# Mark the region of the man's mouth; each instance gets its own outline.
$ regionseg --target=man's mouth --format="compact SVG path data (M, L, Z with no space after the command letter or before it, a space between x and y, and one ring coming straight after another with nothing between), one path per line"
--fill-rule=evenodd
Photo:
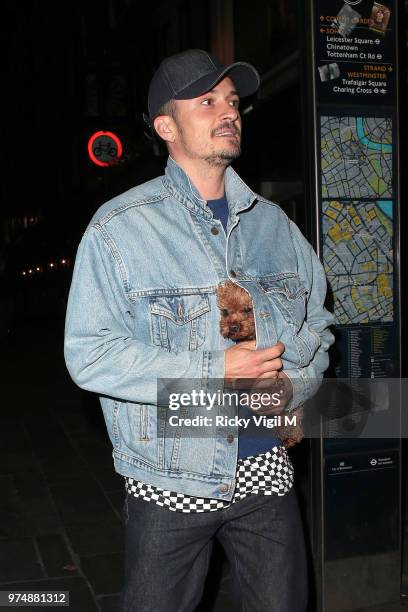
M220 126L216 129L214 131L212 135L216 137L231 138L238 140L240 135L240 131L234 126L230 124L231 125L226 125Z
M221 132L216 132L215 135L217 137L230 137L237 138L238 136L237 131L233 130L224 130Z

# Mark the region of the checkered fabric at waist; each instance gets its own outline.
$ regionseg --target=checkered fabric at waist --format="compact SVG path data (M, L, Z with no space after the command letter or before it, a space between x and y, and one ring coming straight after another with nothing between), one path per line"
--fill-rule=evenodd
M293 466L284 446L275 446L269 451L260 455L238 460L236 474L236 484L232 501L226 501L209 498L200 498L166 490L140 482L128 477L125 480L127 493L149 502L153 501L158 505L173 511L189 513L206 512L224 509L251 494L274 495L282 496L287 493L293 485Z

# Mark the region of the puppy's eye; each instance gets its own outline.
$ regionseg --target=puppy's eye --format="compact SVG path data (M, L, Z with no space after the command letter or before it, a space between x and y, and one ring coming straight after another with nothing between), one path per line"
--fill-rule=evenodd
M245 307L243 311L247 314L251 313L253 309L251 308L253 307Z
M222 316L224 316L224 317L228 316L229 313L227 309L222 309L221 312Z

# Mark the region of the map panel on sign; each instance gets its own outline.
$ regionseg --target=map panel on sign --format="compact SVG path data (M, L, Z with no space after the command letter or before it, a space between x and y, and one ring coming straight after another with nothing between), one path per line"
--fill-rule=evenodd
M322 198L392 198L392 118L336 116L321 116L321 146Z
M374 322L393 322L393 201L342 201L334 200L322 202L323 222L323 259L328 281L334 300L334 312L337 324L343 325Z

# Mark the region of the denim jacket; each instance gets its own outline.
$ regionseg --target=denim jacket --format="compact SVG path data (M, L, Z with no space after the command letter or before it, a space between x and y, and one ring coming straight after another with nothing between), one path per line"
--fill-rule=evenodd
M226 436L220 432L199 439L183 436L178 428L169 436L157 435L157 379L166 378L211 380L224 378L224 350L234 343L220 335L215 290L219 283L229 279L245 288L253 299L258 348L273 346L279 338L284 344L283 369L293 383L293 398L287 410L294 409L314 393L328 364L328 349L334 339L328 328L334 319L325 308L326 280L322 265L308 242L278 206L251 191L231 167L225 171L225 188L230 212L226 234L181 167L169 157L165 175L136 187L104 204L93 217L79 245L67 309L65 335L65 360L72 379L81 387L99 395L113 450L115 469L119 473L162 488L196 496L230 500L234 491L238 436Z

